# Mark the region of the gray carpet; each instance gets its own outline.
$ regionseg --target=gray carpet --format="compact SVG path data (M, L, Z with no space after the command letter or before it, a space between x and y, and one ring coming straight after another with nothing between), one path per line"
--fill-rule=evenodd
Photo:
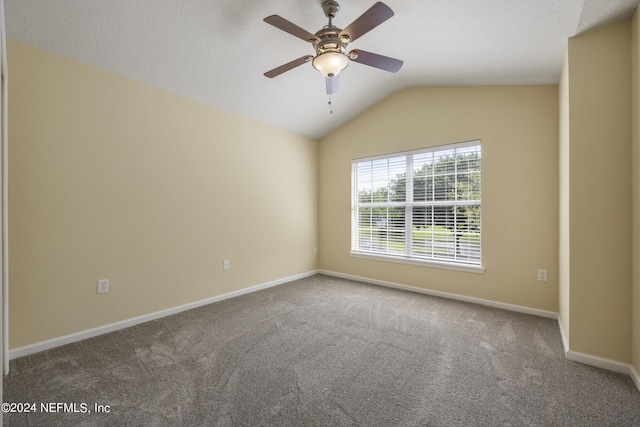
M4 380L4 402L35 402L38 413L5 413L5 426L494 426L640 426L640 394L629 377L567 361L563 356L557 321L318 275L12 361L11 372ZM75 412L41 413L41 403L76 403ZM108 405L110 413L94 413L95 404ZM53 408L71 410L73 406Z

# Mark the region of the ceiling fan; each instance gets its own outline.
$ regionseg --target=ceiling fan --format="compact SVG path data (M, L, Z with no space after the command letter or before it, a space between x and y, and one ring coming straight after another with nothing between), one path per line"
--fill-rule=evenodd
M287 20L277 15L267 16L264 21L276 27L313 45L316 55L306 55L264 73L266 77L272 78L310 61L315 69L319 71L325 76L327 93L332 94L337 92L339 88L338 74L352 61L394 73L402 67L403 61L358 49L346 53L346 46L393 16L394 12L386 5L380 1L376 3L348 26L344 30L334 26L332 22L340 7L336 1L326 0L322 4L323 11L328 20L328 24L314 34L307 31Z

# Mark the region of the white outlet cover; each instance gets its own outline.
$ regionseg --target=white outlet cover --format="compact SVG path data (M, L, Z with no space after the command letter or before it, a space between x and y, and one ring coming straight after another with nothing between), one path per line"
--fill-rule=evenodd
M538 281L541 281L546 282L547 280L547 270L541 269L539 269L538 272Z
M97 283L97 293L107 293L109 290L109 279L99 279Z

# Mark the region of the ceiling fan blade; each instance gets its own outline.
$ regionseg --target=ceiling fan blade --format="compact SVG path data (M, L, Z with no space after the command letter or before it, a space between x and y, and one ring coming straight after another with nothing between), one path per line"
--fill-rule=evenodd
M340 88L340 84L339 75L336 75L332 77L325 77L326 85L326 91L328 95L333 94L338 92Z
M400 70L404 62L400 60L369 52L361 50L352 50L348 55L352 61L394 73Z
M385 4L381 2L377 2L341 32L340 37L347 35L351 43L385 21L394 16L394 12Z
M313 59L313 55L307 55L300 58L294 60L290 62L275 68L269 71L264 73L265 77L271 78L275 77L283 73L301 65Z
M287 20L277 15L272 15L264 18L264 22L268 23L280 29L305 41L310 42L318 42L320 39L313 34L309 32Z

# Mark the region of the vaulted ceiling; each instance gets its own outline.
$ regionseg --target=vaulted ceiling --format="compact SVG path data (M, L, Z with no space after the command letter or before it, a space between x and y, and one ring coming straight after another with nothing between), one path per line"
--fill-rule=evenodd
M395 74L353 62L340 74L341 88L332 98L333 114L329 109L324 77L308 63L272 79L266 78L262 73L302 56L315 54L311 45L262 21L265 16L277 14L314 34L328 23L319 0L263 0L257 1L213 0L5 0L7 37L266 123L315 139L320 138L395 92L416 86L453 85L556 84L559 79L568 38L601 26L630 18L640 0L383 0L396 13L393 17L349 45L349 49L356 48L404 60L404 67ZM338 0L341 7L333 23L343 29L374 4L375 0Z

